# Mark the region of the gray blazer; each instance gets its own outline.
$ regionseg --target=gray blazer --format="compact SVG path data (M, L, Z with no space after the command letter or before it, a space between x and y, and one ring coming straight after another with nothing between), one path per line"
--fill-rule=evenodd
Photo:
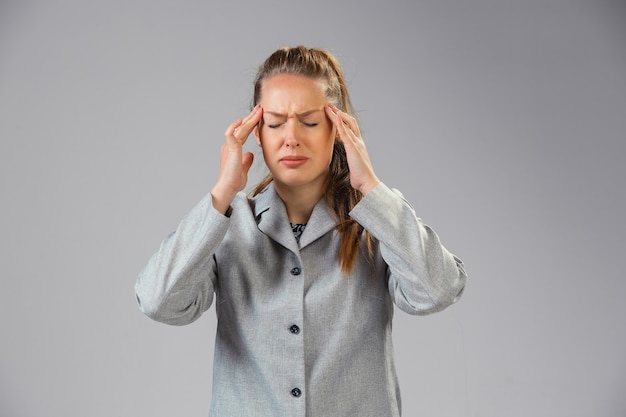
M190 324L211 306L214 295L218 322L215 346L213 388L210 416L315 417L343 416L400 417L401 407L399 389L394 365L391 332L393 305L410 314L425 314L439 311L459 300L467 278L462 262L443 247L434 231L423 224L400 193L380 183L349 214L374 236L373 257L369 258L363 243L359 258L351 274L343 276L336 259L339 243L334 221L323 199L316 205L298 244L293 236L283 203L271 185L259 195L251 199L240 193L233 203L230 218L213 209L210 193L183 219L176 230L166 238L140 274L135 287L140 310L155 320L176 325Z

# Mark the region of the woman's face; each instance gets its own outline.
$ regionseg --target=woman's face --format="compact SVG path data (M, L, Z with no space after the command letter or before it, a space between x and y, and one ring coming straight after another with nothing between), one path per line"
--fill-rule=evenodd
M322 81L298 75L288 74L279 74L263 81L259 103L263 110L262 120L254 131L257 142L261 145L265 162L273 176L276 187L310 187L311 191L320 192L325 184L332 156L335 137L335 128L326 115L323 107L328 101L325 94L325 85Z

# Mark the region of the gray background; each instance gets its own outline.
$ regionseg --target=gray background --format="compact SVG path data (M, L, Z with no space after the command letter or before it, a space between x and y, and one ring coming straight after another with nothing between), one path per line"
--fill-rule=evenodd
M626 4L622 1L334 1L273 1L225 2L145 0L125 1L0 1L0 160L1 164L0 413L1 417L200 416L208 414L215 321L214 308L190 327L170 327L150 321L136 309L133 287L137 273L181 217L209 190L217 175L218 150L228 123L248 112L254 70L270 52L281 46L301 44L330 48L342 61L375 169L384 182L403 191L425 222L435 228L448 248L465 261L470 278L463 300L445 312L420 319L397 311L394 323L395 350L406 416L458 417L547 416L626 416L625 248Z

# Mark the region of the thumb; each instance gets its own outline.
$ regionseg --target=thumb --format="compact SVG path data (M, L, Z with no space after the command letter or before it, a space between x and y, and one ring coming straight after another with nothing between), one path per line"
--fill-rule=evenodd
M247 174L252 164L254 159L254 155L250 152L247 152L243 155L242 160L242 167L243 171Z

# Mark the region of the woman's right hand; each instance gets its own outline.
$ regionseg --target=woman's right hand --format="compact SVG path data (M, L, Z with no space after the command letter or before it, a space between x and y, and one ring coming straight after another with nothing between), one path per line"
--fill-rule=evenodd
M254 156L251 152L243 153L243 146L250 134L261 119L262 115L262 110L258 104L245 118L237 120L230 125L225 133L225 142L221 145L220 168L217 182L211 191L213 202L213 206L222 213L226 213L237 193L245 188L247 181L248 172L252 164Z

